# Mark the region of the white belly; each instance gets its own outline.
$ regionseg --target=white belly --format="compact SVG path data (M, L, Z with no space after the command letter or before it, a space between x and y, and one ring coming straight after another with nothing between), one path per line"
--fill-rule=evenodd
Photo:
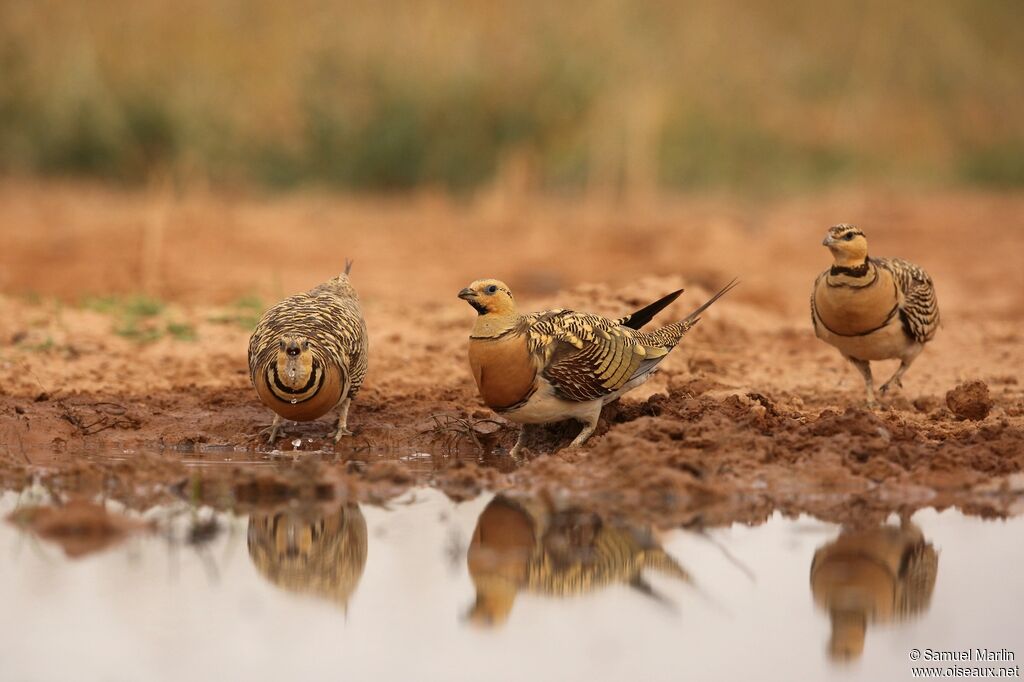
M604 405L617 399L623 394L645 382L655 372L652 371L631 381L617 391L596 400L581 402L563 400L556 395L552 386L547 380L538 377L538 388L524 405L514 410L501 411L500 414L511 421L523 424L544 424L571 419L575 419L586 422Z
M915 342L906 335L898 317L894 317L888 325L870 334L863 336L841 336L833 333L826 329L820 324L815 325L816 333L818 337L837 348L843 355L866 361L884 360L888 359L901 358Z
M511 421L524 424L542 424L560 421L568 419L578 419L583 420L594 411L596 402L598 408L602 401L573 402L564 400L556 396L552 387L546 380L538 377L539 387L525 404L515 410L503 411L499 413Z

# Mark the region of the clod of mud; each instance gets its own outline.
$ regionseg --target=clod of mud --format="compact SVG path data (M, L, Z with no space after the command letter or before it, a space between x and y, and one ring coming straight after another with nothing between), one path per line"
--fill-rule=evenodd
M987 417L993 406L993 402L990 396L987 384L979 379L962 383L946 393L946 403L951 412L960 419L980 421Z
M69 558L75 558L105 549L119 542L131 533L145 528L145 524L121 515L109 512L105 507L86 500L74 499L61 506L41 506L20 508L7 517L9 521L34 533L39 537L59 544Z

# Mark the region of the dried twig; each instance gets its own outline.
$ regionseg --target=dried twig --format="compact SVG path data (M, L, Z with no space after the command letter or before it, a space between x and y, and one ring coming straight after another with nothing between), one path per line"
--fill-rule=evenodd
M488 449L481 440L481 436L491 436L490 432L479 431L477 427L484 424L491 424L500 428L504 425L493 419L488 418L473 420L445 414L435 414L429 416L435 427L426 430L421 433L431 433L448 441L449 446L463 439L469 439L481 452Z
M91 420L88 421L62 401L57 402L62 410L61 417L73 425L82 436L89 436L111 428L137 429L141 425L140 421L126 414L128 409L119 404L110 402L99 402L86 406L94 410Z

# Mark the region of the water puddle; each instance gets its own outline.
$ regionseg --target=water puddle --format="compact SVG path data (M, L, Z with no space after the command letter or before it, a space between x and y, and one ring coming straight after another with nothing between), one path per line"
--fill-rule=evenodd
M48 516L35 508L45 490L0 494L0 515L15 519L0 525L0 680L341 679L467 680L912 679L911 666L951 664L910 661L911 651L1005 650L1024 655L1024 636L1019 626L1024 584L1017 576L1024 559L1024 518L989 520L930 510L868 528L844 529L805 517L790 519L777 514L761 525L663 532L534 499L485 495L458 505L436 491L419 488L385 507L327 502L285 506L246 516L175 504L138 512L87 503ZM1015 666L1017 661L978 663L954 665Z

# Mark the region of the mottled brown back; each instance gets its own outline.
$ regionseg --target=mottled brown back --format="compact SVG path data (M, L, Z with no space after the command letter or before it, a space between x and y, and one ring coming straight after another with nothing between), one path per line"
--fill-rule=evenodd
M256 385L268 365L275 361L279 340L284 333L308 337L314 357L326 366L332 365L340 369L342 376L347 378L349 387L347 397L354 398L358 392L366 375L368 360L368 336L358 297L346 274L342 274L306 292L294 295L273 306L265 313L253 333L249 347L249 366L251 379Z

